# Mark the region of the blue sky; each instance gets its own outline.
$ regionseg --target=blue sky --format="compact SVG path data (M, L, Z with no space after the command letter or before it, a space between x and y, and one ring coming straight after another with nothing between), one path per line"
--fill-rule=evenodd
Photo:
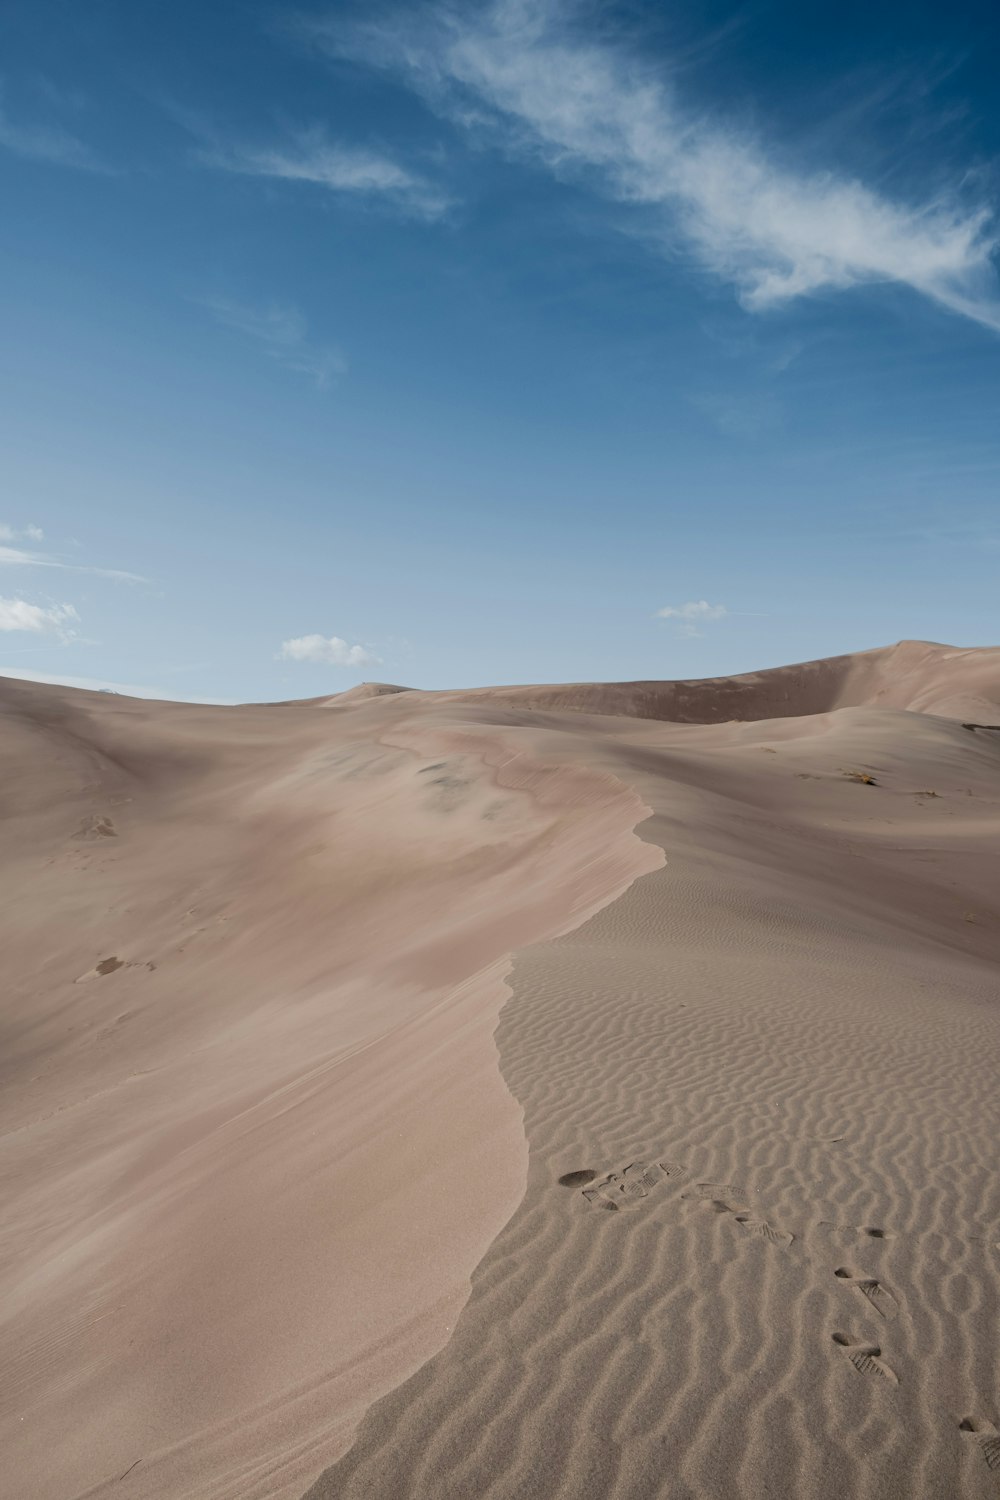
M789 3L349 5L13 0L0 17L0 288L0 671L199 700L312 696L374 677L422 686L714 675L918 637L972 645L1000 640L1000 171L1000 16L987 4L808 7Z

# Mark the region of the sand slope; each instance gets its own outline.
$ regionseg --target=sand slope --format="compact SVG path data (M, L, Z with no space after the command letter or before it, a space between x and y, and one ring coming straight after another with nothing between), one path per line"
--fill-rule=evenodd
M995 1170L1000 957L1000 735L958 721L1000 722L1000 655L917 644L721 683L494 690L455 695L369 690L314 703L227 710L151 704L5 682L3 1440L16 1494L283 1497L985 1496L995 1491L1000 1188Z
M349 718L300 707L212 711L9 683L3 685L4 1092L0 1157L5 1203L0 1281L2 1429L9 1492L24 1500L95 1494L244 1497L297 1494L345 1443L366 1405L441 1346L467 1294L469 1272L522 1195L525 1153L519 1111L498 1075L492 1036L511 948L569 927L662 858L629 831L645 812L636 794L588 768L537 768L500 733L453 728L449 716L370 720L363 702Z

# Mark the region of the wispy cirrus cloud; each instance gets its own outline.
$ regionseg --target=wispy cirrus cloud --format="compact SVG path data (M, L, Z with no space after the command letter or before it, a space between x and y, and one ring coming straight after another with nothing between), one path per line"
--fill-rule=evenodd
M695 395L691 397L692 403L726 436L744 439L754 439L781 426L782 408L777 397L771 391L759 389L747 392L734 392Z
M14 120L0 103L0 147L17 156L39 162L97 173L105 173L110 170L89 145L59 124L46 124Z
M319 634L312 634L283 641L279 655L281 659L342 667L355 667L379 664L379 658L363 646L356 644L352 645L337 636L325 637Z
M313 344L310 340L306 322L300 311L290 304L274 303L258 306L236 302L222 298L205 298L200 302L222 325L257 342L269 356L286 369L308 376L320 387L326 387L334 377L347 373L347 362L342 352L331 346Z
M811 173L790 165L780 150L708 114L683 106L651 64L612 38L588 36L582 31L580 6L558 0L496 0L479 11L448 3L399 12L390 18L347 27L338 19L306 23L314 42L329 53L368 62L401 76L439 113L497 139L556 173L587 178L609 196L637 208L636 229L671 253L684 244L702 268L737 287L743 306L756 312L807 295L881 282L902 284L963 316L1000 332L1000 292L992 260L1000 239L992 206L963 203L960 191L919 202L894 201L876 187L819 167Z
M428 220L439 218L450 208L451 198L430 180L379 150L331 140L323 128L314 127L289 134L285 140L269 145L224 144L216 137L198 153L205 165L245 175L311 184L335 193L388 203L399 212Z
M35 526L18 531L0 522L0 566L31 567L41 567L91 575L131 583L148 583L147 579L137 574L123 570L87 564L71 563L49 554L6 544L7 540L23 538L36 541L43 540L43 532Z

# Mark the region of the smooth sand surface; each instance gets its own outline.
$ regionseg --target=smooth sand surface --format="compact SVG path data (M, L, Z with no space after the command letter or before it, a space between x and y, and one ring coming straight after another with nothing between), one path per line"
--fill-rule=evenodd
M404 1500L798 1497L928 1500L995 1495L999 1473L1000 733L965 723L1000 724L1000 652L908 644L721 682L501 689L436 694L368 689L309 704L207 710L2 683L4 994L2 1439L11 1494L42 1500L94 1495L371 1497Z

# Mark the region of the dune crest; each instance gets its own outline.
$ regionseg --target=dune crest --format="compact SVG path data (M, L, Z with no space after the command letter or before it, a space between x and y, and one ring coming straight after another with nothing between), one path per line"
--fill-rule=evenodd
M1000 718L1000 649L961 649L929 642L901 641L895 646L775 668L728 678L599 684L592 683L475 689L448 695L464 702L505 703L514 706L707 724L814 715L848 707L885 706L964 719L986 713Z

